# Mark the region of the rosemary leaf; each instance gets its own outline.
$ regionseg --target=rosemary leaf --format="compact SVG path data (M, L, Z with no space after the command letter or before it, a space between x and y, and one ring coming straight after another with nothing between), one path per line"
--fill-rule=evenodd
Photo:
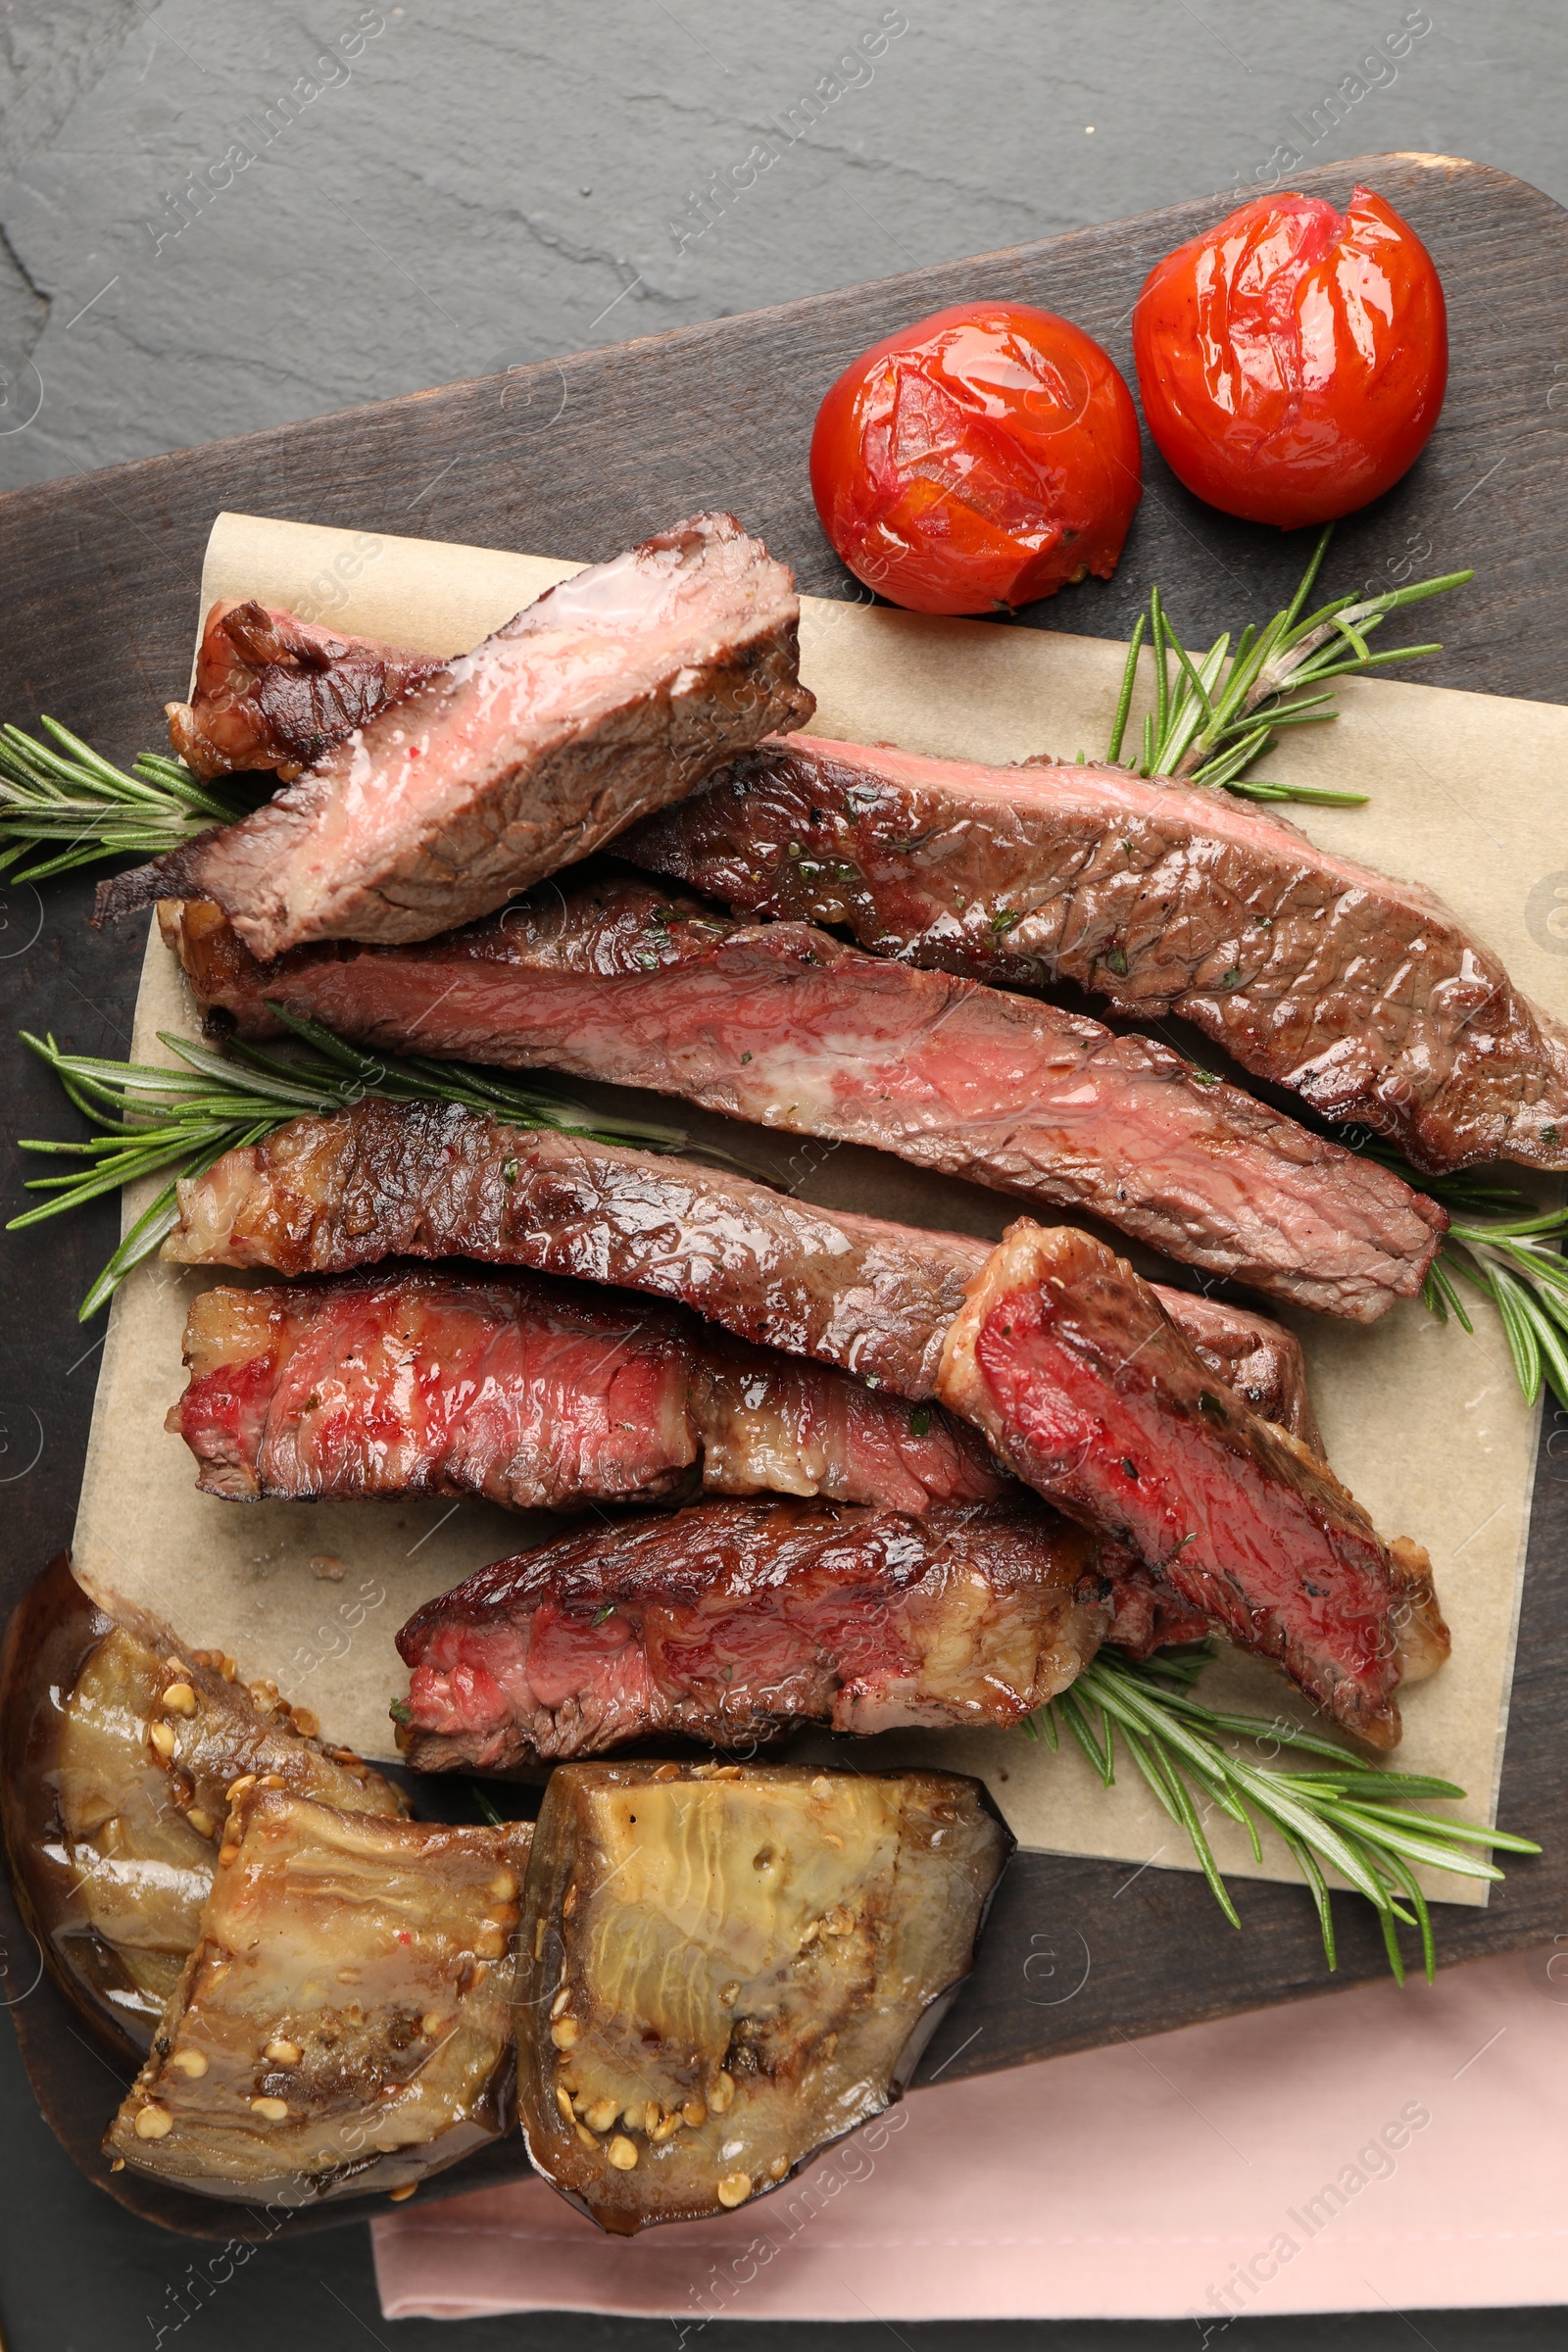
M1435 1973L1435 1937L1429 1909L1412 1872L1415 1863L1473 1880L1496 1881L1503 1874L1474 1849L1528 1854L1541 1851L1533 1840L1475 1823L1410 1810L1417 1801L1462 1798L1465 1791L1444 1779L1378 1769L1324 1735L1289 1723L1208 1709L1189 1693L1213 1652L1208 1644L1136 1664L1104 1651L1024 1728L1054 1740L1057 1719L1066 1725L1105 1787L1114 1784L1113 1722L1139 1772L1168 1816L1184 1829L1216 1901L1234 1926L1242 1924L1204 1834L1194 1792L1200 1789L1248 1830L1254 1855L1261 1860L1260 1826L1275 1830L1312 1893L1328 1968L1337 1968L1337 1948L1325 1865L1332 1866L1378 1911L1391 1972L1404 1982L1399 1929L1419 1932L1426 1976ZM1231 1742L1329 1758L1333 1767L1290 1770L1248 1759ZM1098 1712L1104 1737L1095 1737L1090 1710Z
M1410 1871L1396 1855L1388 1857L1388 1868L1404 1890L1418 1923L1422 1942L1424 1974L1429 1984L1436 1980L1436 1955L1435 1935L1428 1905L1418 1884Z
M1053 1704L1105 1787L1111 1787L1114 1779L1113 1759L1103 1750L1096 1740L1090 1721L1073 1690L1062 1693Z
M234 1046L226 1054L167 1032L159 1040L176 1059L168 1067L67 1054L53 1040L22 1032L23 1042L56 1072L71 1102L99 1131L84 1140L23 1139L19 1148L50 1156L69 1154L91 1164L74 1173L30 1179L27 1188L50 1196L9 1221L8 1231L35 1225L137 1180L174 1173L115 1250L77 1309L80 1321L99 1311L132 1268L154 1253L178 1220L177 1180L199 1177L228 1151L257 1143L302 1113L327 1114L351 1107L368 1096L395 1102L441 1101L505 1119L521 1128L552 1128L607 1142L671 1152L689 1148L684 1130L643 1122L608 1120L564 1093L427 1057L411 1063L366 1054L321 1025L273 1007L297 1034L288 1060L253 1046Z
M483 1784L472 1779L469 1785L474 1803L486 1823L493 1827L503 1826L504 1818L495 1805Z
M1456 1320L1467 1334L1475 1331L1458 1287L1463 1285L1488 1298L1497 1310L1522 1395L1533 1405L1544 1384L1568 1410L1568 1264L1559 1246L1568 1234L1568 1208L1540 1209L1514 1187L1489 1174L1425 1175L1376 1136L1351 1131L1346 1141L1439 1201L1451 1212L1449 1227L1423 1288L1423 1301L1439 1321Z
M1140 613L1129 646L1122 683L1106 756L1107 764L1116 764L1120 760L1122 744L1136 682L1139 655L1147 629L1147 614Z
M161 855L214 824L237 821L255 803L238 791L217 791L163 755L141 753L128 771L116 767L58 721L45 715L37 722L49 740L43 743L14 724L0 727L0 866L14 882L33 882L122 854ZM18 865L18 861L53 844L66 845L35 862Z
M1369 597L1344 594L1302 616L1325 559L1334 526L1324 528L1291 604L1261 627L1250 622L1235 640L1226 631L1201 655L1189 654L1154 588L1134 631L1105 759L1120 763L1141 647L1147 631L1153 653L1154 709L1145 716L1138 774L1216 788L1263 802L1294 801L1323 806L1361 806L1368 796L1247 780L1245 772L1286 727L1319 724L1335 716L1333 679L1419 659L1442 650L1437 643L1374 650L1367 639L1391 613L1469 581L1474 573L1464 570Z
M1278 1833L1306 1881L1313 1896L1328 1969L1331 1973L1337 1970L1337 1945L1327 1884L1309 1847L1288 1831L1281 1829Z

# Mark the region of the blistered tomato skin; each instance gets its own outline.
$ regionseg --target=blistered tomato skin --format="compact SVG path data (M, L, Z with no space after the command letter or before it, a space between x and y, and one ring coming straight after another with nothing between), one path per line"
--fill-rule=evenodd
M972 614L1026 605L1089 574L1111 576L1142 490L1141 445L1135 407L1123 378L1102 349L1071 322L1029 305L997 303L956 307L923 319L866 351L831 387L818 412L810 449L810 483L823 529L855 576L897 605L928 613Z
M1323 200L1289 193L1251 203L1163 260L1147 279L1133 318L1134 352L1146 420L1162 455L1188 490L1228 514L1288 528L1323 523L1369 504L1400 478L1423 449L1441 411L1448 371L1446 308L1439 272L1420 241L1381 196L1357 186L1343 217Z

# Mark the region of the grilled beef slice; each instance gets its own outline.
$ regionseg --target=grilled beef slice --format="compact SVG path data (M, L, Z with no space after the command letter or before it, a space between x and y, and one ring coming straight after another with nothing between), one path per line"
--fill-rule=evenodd
M666 1494L682 1482L695 1453L685 1398L690 1368L678 1340L656 1314L640 1332L633 1317L533 1277L467 1280L422 1271L346 1277L333 1284L205 1291L192 1304L184 1341L192 1381L166 1424L197 1454L202 1490L229 1498L475 1494L517 1510Z
M302 1117L180 1185L180 1222L162 1251L176 1262L270 1269L289 1277L346 1271L393 1257L464 1256L617 1286L683 1303L742 1338L830 1363L916 1403L933 1396L944 1335L989 1255L986 1242L818 1207L730 1172L549 1130L521 1130L453 1105L366 1101L349 1113ZM1298 1341L1278 1324L1243 1308L1153 1286L1201 1358L1253 1408L1317 1449L1319 1442Z
M755 1348L674 1311L520 1272L482 1278L419 1270L345 1275L317 1285L207 1290L192 1304L184 1341L191 1381L167 1422L198 1457L201 1490L232 1499L474 1494L507 1507L563 1509L636 1496L656 1498L695 1484L730 1495L771 1491L923 1512L935 1501L991 1499L1012 1487L975 1432L931 1404L915 1406L829 1367Z
M418 941L491 910L533 882L592 852L636 817L669 802L772 729L805 720L815 706L798 680L798 606L791 575L728 514L700 515L551 589L469 655L442 665L375 714L260 810L101 887L100 918L169 896L203 894L224 906L251 952L266 958L311 940Z
M638 878L602 874L548 886L495 918L447 939L395 950L315 947L263 967L216 944L186 960L199 994L254 1036L273 1025L269 1000L311 1014L366 1044L650 1087L765 1126L884 1149L917 1165L1103 1220L1169 1256L1296 1302L1365 1322L1418 1290L1447 1222L1444 1212L1381 1166L1315 1136L1233 1087L1205 1081L1167 1047L1007 993L868 956L805 923L738 924Z
M982 1430L1001 1459L1051 1500L1129 1545L1160 1587L1200 1611L1245 1648L1273 1659L1348 1730L1377 1748L1398 1740L1397 1683L1439 1665L1448 1649L1425 1552L1410 1544L1384 1544L1359 1505L1306 1448L1222 1392L1140 1277L1102 1244L1067 1227L1048 1231L1021 1221L994 1253L947 1340L938 1391L952 1409Z
M1109 1615L1093 1539L1025 1498L906 1515L779 1500L705 1504L617 1526L587 1528L487 1568L416 1612L396 1638L413 1675L401 1743L416 1770L488 1770L600 1753L633 1740L677 1734L731 1747L811 1720L850 1733L910 1725L1011 1725L1068 1684L1100 1645Z
M864 947L914 963L1018 988L1072 980L1137 1020L1180 1013L1251 1072L1298 1093L1326 1118L1367 1124L1431 1172L1502 1157L1548 1168L1568 1168L1568 1032L1515 991L1500 964L1430 892L1319 850L1280 814L1215 791L1139 779L1123 768L1044 763L1003 769L795 735L745 758L681 809L648 820L616 845L621 855L691 883L746 914L847 926Z
M196 775L209 779L231 772L274 769L285 782L443 663L436 658L331 631L255 602L224 599L210 608L198 653L192 703L166 705L172 750Z

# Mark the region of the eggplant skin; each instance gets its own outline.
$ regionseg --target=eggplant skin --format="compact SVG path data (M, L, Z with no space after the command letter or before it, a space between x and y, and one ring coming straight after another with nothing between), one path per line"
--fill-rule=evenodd
M0 1663L0 1810L12 1879L22 1910L60 1987L87 2024L122 2057L144 2053L198 1934L231 1785L251 1774L342 1807L392 1816L407 1810L401 1792L360 1758L322 1745L308 1710L290 1708L270 1683L239 1683L232 1660L186 1645L167 1625L126 1603L88 1596L62 1554L28 1590L10 1623Z
M345 1813L283 1790L253 1788L235 1799L200 1933L142 2069L105 2136L105 2151L159 2179L213 2197L287 2204L404 2187L463 2157L508 2129L512 2099L514 1941L532 1826L454 1827Z
M517 1991L518 2108L527 2152L538 2173L610 2233L631 2234L652 2224L710 2217L778 2187L828 2144L898 2099L955 1989L968 1972L986 1908L1013 1842L974 1780L941 1772L851 1773L799 1767L663 1763L563 1764L551 1777L539 1817L527 1880Z

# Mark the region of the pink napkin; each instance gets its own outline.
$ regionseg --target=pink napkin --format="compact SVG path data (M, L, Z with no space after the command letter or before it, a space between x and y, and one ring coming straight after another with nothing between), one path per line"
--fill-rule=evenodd
M1242 2314L1568 2303L1568 1936L1559 1945L1441 1974L1435 1986L1378 1984L916 2093L774 2195L715 2221L660 2229L632 2241L610 2240L536 2180L420 2209L416 2199L372 2225L384 2316L458 2317L550 2309L668 2317L691 2347L710 2320L1199 2317L1210 2344Z

